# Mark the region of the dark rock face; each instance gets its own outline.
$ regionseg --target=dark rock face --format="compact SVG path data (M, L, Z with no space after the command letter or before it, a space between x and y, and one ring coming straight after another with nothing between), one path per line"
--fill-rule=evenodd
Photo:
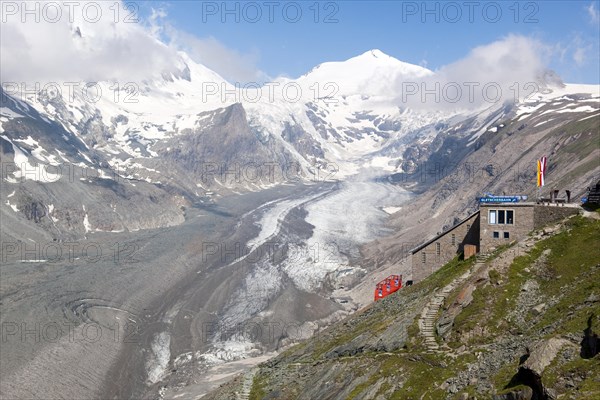
M585 359L589 359L595 357L600 351L600 339L598 336L598 334L593 331L592 325L594 318L594 313L588 318L586 330L585 328L583 338L581 342L581 347L580 356Z
M184 188L191 191L196 189L195 184L198 183L207 189L214 189L221 185L234 188L256 185L281 183L287 178L288 168L293 168L293 157L279 142L252 129L248 122L245 110L240 103L210 112L210 122L161 143L159 151L161 168L171 171L174 179L180 182L189 181ZM317 155L321 154L314 144L304 140L303 133L292 127L286 133L295 141L295 145Z
M33 221L37 223L41 222L42 218L46 216L46 208L41 202L33 201L28 203L24 206L22 211L26 218Z
M291 125L287 122L284 129L281 134L284 140L292 144L299 153L312 157L322 158L325 156L323 151L319 144L299 125Z
M326 140L329 139L330 136L339 140L341 137L331 125L321 117L312 109L309 108L306 112L306 114L309 119L321 137Z

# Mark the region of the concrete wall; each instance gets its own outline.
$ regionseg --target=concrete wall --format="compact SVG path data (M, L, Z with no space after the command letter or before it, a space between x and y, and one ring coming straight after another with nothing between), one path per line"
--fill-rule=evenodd
M413 282L421 281L451 260L458 254L462 253L464 244L472 244L477 245L479 237L479 214L475 214L455 228L449 231L412 255L412 260Z

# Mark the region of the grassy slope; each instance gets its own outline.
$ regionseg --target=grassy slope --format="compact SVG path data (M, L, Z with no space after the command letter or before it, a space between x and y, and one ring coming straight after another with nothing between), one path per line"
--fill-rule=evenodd
M600 221L577 217L567 222L561 233L541 241L525 255L516 258L509 268L495 270L494 261L490 261L489 280L476 287L472 301L457 317L447 342L452 347L467 345L467 351L456 357L427 353L418 332L414 311L405 329L407 337L402 346L391 351L381 351L371 348L346 356L332 356L330 351L367 336L372 339L389 331L408 308L416 310L423 305L423 297L446 284L469 268L472 262L454 260L422 283L405 289L330 328L315 338L289 349L274 361L263 365L255 378L250 398L309 398L317 393L324 398L374 398L379 395L386 399L453 398L443 385L446 380L466 371L469 364L475 362L475 354L485 352L488 346L511 337L524 337L532 340L558 336L580 340L588 319L591 315L595 332L599 331L600 302L589 302L590 294L600 295ZM600 394L600 355L588 361L574 355L573 351L556 358L544 373L543 383L559 394L565 394L569 398L598 398ZM522 314L518 323L511 312L517 305L523 284L532 279L540 283L538 296L548 304L543 314L536 315L530 311ZM508 384L517 370L519 354L514 354L514 362L506 363L492 372L489 378L494 387L489 392L500 392L510 389ZM486 334L465 337L463 333L484 326ZM478 390L475 384L461 388L456 397L463 393L475 394ZM547 254L543 262L539 261L542 254Z

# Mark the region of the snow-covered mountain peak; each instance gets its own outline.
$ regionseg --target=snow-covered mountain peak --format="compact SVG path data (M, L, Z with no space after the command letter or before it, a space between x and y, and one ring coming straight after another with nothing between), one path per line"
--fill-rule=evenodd
M228 84L227 81L216 72L208 68L202 64L195 62L186 52L181 51L177 53L180 58L181 62L190 73L190 81L196 84L200 84L203 82L208 82L215 83L219 85L224 84Z
M334 83L339 89L339 94L347 96L353 95L382 96L388 97L392 95L389 90L389 83L401 79L415 79L430 75L431 71L423 67L403 62L377 49L373 49L344 61L328 62L320 64L308 73L299 78L298 82L307 86L317 84L322 86L328 83Z
M377 49L373 49L369 51L363 54L365 54L370 53L372 56L376 58L381 57L392 57L382 52L381 50Z

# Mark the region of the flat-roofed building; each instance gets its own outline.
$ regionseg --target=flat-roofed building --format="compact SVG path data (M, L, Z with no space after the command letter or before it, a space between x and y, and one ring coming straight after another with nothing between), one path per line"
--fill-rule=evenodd
M502 203L494 204L492 203L480 204L480 238L479 245L480 253L485 254L490 253L500 246L506 244L523 239L532 231L540 228L551 223L559 221L571 215L578 214L580 208L576 206L543 205L531 203Z
M579 213L580 207L573 204L560 205L556 204L545 205L528 202L497 203L489 202L480 204L480 209L451 228L438 235L411 251L411 258L413 278L415 282L421 281L458 255L471 255L475 252L483 254L489 254L499 247L523 239L532 231L561 220L569 216Z

